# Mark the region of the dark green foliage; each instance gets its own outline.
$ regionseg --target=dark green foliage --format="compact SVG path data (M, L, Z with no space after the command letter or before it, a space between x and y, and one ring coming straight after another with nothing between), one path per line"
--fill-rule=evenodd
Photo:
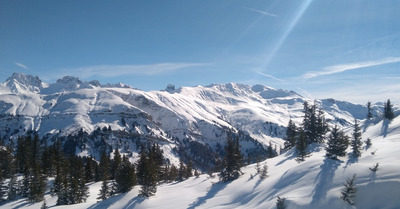
M239 137L236 137L236 139L232 139L232 134L228 134L227 141L227 143L225 147L225 151L226 153L223 159L222 165L222 169L220 173L220 177L223 182L226 182L231 181L236 179L240 176L241 172L242 161L243 157L240 151Z
M133 165L129 162L128 158L124 157L123 160L118 168L115 176L115 180L117 187L117 193L122 193L130 191L136 183L136 178L135 169Z
M149 154L146 150L142 150L141 154L140 155L140 159L138 165L138 174L139 182L141 185L141 190L139 191L139 195L141 196L148 197L152 196L156 193L157 187L157 177L156 164L154 160Z
M333 159L337 159L337 155L338 156L342 157L346 155L346 150L349 144L349 140L347 136L336 126L335 126L331 132L331 133L328 140L326 148L325 147L326 152L326 156Z
M183 181L185 179L186 173L186 168L181 158L180 160L179 166L178 177L178 181Z
M260 169L259 170L258 174L259 174L260 179L264 180L264 179L268 177L268 166L266 162L262 165L264 166Z
M111 179L115 179L115 177L117 170L121 163L121 157L120 153L118 149L116 149L114 154L114 158L111 163L112 163L111 170L110 174L111 174L110 180Z
M104 200L110 197L111 189L109 184L110 172L110 160L105 151L103 151L100 161L100 170L102 178L103 183L100 191L98 199L103 200Z
M296 161L301 162L305 161L305 158L309 156L309 154L307 150L307 142L306 135L303 130L300 130L300 131L297 137L296 147L297 153Z
M48 207L46 201L47 200L44 200L42 205L41 208L42 209L48 209Z
M394 117L393 107L390 101L390 100L389 98L385 104L384 109L384 117L388 119L388 120L392 120Z
M286 140L284 144L285 146L285 150L287 150L291 149L291 148L296 146L297 128L295 124L292 120L289 120L289 121L286 133Z
M354 199L356 195L357 189L355 186L355 182L354 182L356 178L356 174L355 173L351 179L347 179L346 183L344 183L344 187L341 192L340 199L341 199L345 202L351 205L353 205L355 204Z
M72 204L80 203L85 202L88 196L88 187L86 186L84 165L82 157L72 156L69 161L70 172L68 176L69 184L69 189L68 187L69 193L68 192L69 199L69 203Z
M285 202L286 198L283 197L282 199L279 195L277 198L276 204L276 208L279 209L285 209L286 207Z
M372 142L370 138L368 138L365 142L366 145L366 149L368 149L372 146Z
M318 109L316 105L309 106L307 102L305 102L304 105L304 110L303 127L307 143L309 144L314 143L320 143L324 142L324 136L327 132L328 131L328 127L325 120L323 111Z
M357 120L355 120L353 135L353 139L351 143L353 154L353 156L357 158L361 156L361 148L362 144L361 137L361 130L358 124Z
M86 158L85 171L85 182L88 183L94 181L95 181L96 166L97 167L98 167L97 162L93 160L93 157L89 156L91 157Z
M372 111L371 102L369 102L367 103L367 107L368 113L367 111L367 116L366 116L368 120L372 119L373 115L372 116Z
M28 197L29 201L34 202L39 202L43 200L46 186L46 176L42 175L42 172L39 164L37 163L36 162L34 166L33 167L30 182L29 181L30 185L29 193Z
M18 186L17 177L15 173L14 175L12 175L8 184L8 189L7 187L8 192L7 199L10 200L15 200L19 192L18 190Z

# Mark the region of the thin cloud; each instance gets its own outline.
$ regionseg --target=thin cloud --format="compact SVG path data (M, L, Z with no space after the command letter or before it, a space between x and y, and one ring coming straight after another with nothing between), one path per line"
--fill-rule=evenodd
M270 78L280 82L284 83L284 81L275 77L271 75L260 72L255 72L258 74L262 75L262 76Z
M257 13L267 16L275 17L279 17L275 14L269 13L264 11L252 8L245 7L245 9L256 12Z
M309 72L303 75L302 77L306 79L312 78L320 76L329 75L357 69L370 67L382 65L391 63L395 63L400 62L400 57L389 57L391 58L387 58L379 60L364 62L353 63L338 65L331 66L325 67L322 71L314 72Z
M21 63L15 62L15 66L16 65L27 70L28 69L29 69L27 66Z
M187 68L205 66L210 65L210 63L156 63L158 64L138 65L102 65L90 66L72 69L70 69L66 72L70 74L73 73L79 74L79 77L84 78L93 76L112 77L134 75L149 75L147 76L166 74L164 73L173 72L182 69Z

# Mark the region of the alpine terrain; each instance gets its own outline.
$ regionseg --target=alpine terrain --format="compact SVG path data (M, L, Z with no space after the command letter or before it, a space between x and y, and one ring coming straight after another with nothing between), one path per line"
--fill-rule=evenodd
M169 84L165 90L145 92L123 84L102 84L98 81L87 82L71 76L64 77L51 84L44 83L36 76L15 73L0 85L1 185L0 208L183 208L400 208L400 128L399 105L390 105L390 100L375 104L363 105L333 99L311 100L293 92L262 85L252 86L234 83L178 88ZM230 158L229 142L238 150L231 156L238 157L239 167L238 176L228 181L221 180L222 171L227 171ZM123 173L131 173L135 183L130 187L123 189L119 180ZM37 176L44 184L37 197L34 189L41 187L32 183ZM70 197L80 189L85 193L80 197ZM68 165L66 170L60 163L66 161ZM81 175L80 168L90 170ZM145 169L156 168L153 174Z

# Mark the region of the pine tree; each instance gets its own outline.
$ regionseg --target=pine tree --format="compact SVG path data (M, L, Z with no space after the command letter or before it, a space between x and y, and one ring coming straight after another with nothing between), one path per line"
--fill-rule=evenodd
M179 181L183 181L186 177L186 168L181 158L180 157L179 168L178 175L178 179Z
M368 138L365 142L366 145L366 149L368 149L372 146L372 142L370 138Z
M17 196L19 191L18 190L18 186L17 177L15 173L14 175L12 175L9 181L8 186L8 195L7 199L10 200L15 200Z
M143 149L142 150L139 161L138 166L138 175L141 185L141 190L139 191L139 195L141 196L148 197L152 196L156 193L157 187L157 174L156 172L154 159L151 158L147 152Z
M367 116L366 116L368 120L372 119L373 115L372 114L372 110L371 103L369 100L367 104L367 109L368 111Z
M118 148L115 151L114 158L112 162L111 179L115 179L115 177L117 170L121 163L121 156L119 151Z
M73 204L85 202L88 196L88 188L85 183L86 183L85 178L85 172L82 158L74 156L72 156L70 160L70 165L69 184L69 191L70 191L68 195L70 204Z
M87 183L91 182L95 180L95 168L94 168L96 163L93 159L93 157L91 156L87 158L86 157L85 172L85 182Z
M276 208L279 209L285 209L286 207L285 202L286 198L281 198L279 195L276 202Z
M193 162L190 160L189 160L186 166L186 169L185 178L188 178L193 176L192 172L193 168Z
M392 105L390 101L390 100L389 98L385 104L384 109L384 117L388 119L388 120L392 120L394 118L394 114Z
M41 207L41 209L48 209L48 207L45 199L44 198L43 203Z
M353 135L353 139L351 143L352 146L353 156L357 158L361 156L361 148L362 144L361 137L361 130L358 124L357 120L355 120Z
M135 169L133 165L129 162L128 158L124 157L123 160L118 168L116 173L115 180L117 187L117 192L120 193L124 193L130 191L136 183L136 178Z
M324 112L322 110L318 110L317 106L315 104L311 106L309 106L307 102L304 102L304 108L303 129L305 134L306 140L308 144L315 143L320 143L324 142L324 136L326 133L328 129L324 116Z
M69 163L62 157L61 156L60 161L57 165L56 171L57 173L52 193L53 195L56 194L58 198L56 204L59 205L66 205L71 204L69 196L70 194L70 181L68 180L68 176L70 172Z
M333 159L337 159L337 155L338 156L342 157L346 155L346 150L349 144L349 141L347 136L336 126L335 126L331 132L331 133L328 140L326 148L326 156Z
M286 134L286 140L284 144L285 146L285 150L287 150L291 149L291 148L296 146L297 128L294 122L290 119L287 127Z
M173 163L170 167L168 177L169 175L168 179L172 181L176 181L178 177L178 169Z
M227 144L225 148L225 153L226 151L223 161L223 165L222 169L220 173L220 177L223 182L226 182L231 181L236 179L240 176L242 163L242 155L240 151L239 137L235 137L237 138L235 140L231 138L232 134L228 134L227 140Z
M344 188L342 189L340 198L345 202L351 205L354 205L354 199L356 195L357 189L355 186L355 182L354 182L356 178L356 174L355 173L351 179L347 179L347 181L344 185Z
M306 135L303 130L300 130L300 131L297 138L296 147L297 153L298 155L296 159L298 162L302 162L306 160L304 159L309 156L309 153L307 151L307 142Z
M102 185L98 199L103 200L104 200L110 197L110 195L109 178L110 174L109 169L110 164L109 159L105 151L103 151L100 161L100 167L102 179L103 182Z
M262 169L260 170L259 177L263 180L268 177L268 167L266 161L263 165Z

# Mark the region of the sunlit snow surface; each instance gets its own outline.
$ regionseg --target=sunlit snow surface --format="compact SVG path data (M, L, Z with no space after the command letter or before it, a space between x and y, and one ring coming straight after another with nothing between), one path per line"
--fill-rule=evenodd
M364 131L362 135L363 141L371 137L373 145L368 149L363 149L361 158L356 160L349 155L337 161L324 158L325 152L323 146L314 146L309 148L313 151L311 156L301 163L295 162L293 149L279 156L265 161L269 167L268 178L262 180L256 175L255 164L243 168L243 175L238 179L229 183L220 183L217 177L211 178L207 175L201 175L197 178L193 177L185 181L158 185L157 194L147 199L137 196L140 186L135 186L133 190L127 193L118 195L101 202L96 201L102 182L88 184L90 191L90 196L86 203L69 206L54 206L57 198L46 194L46 201L49 206L56 208L108 208L112 209L127 208L275 208L275 203L278 196L286 198L287 208L353 208L368 209L379 208L394 209L400 206L400 128L400 118L396 118L390 123L381 119L364 123ZM355 173L357 174L356 185L358 189L354 207L349 207L339 199L340 192L346 179L350 178ZM43 203L27 203L25 199L15 201L7 203L0 208L40 208ZM378 171L374 174L368 169L379 162ZM352 151L349 147L348 152Z

